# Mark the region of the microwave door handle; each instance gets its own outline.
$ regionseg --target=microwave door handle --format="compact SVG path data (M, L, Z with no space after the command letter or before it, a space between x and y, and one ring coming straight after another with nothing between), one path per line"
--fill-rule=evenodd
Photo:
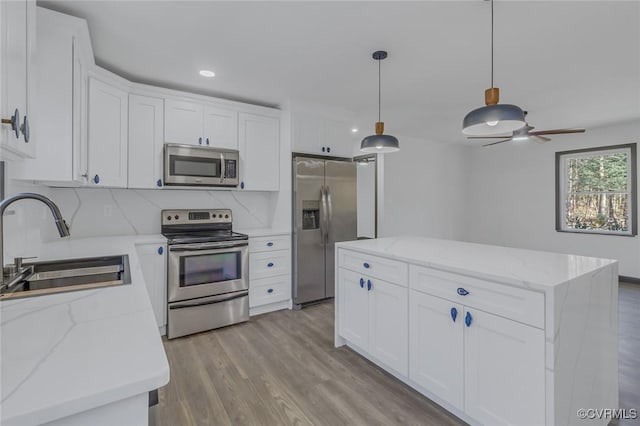
M220 153L221 164L221 168L220 183L223 183L225 178L226 172L226 165L224 155L223 153Z

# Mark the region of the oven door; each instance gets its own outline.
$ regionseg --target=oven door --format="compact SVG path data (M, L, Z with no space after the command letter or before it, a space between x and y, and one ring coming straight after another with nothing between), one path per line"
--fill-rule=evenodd
M169 246L168 273L168 301L172 302L223 294L248 289L248 241L240 242L225 242L190 244L178 244Z
M166 185L175 185L188 186L192 185L203 186L237 186L238 178L237 161L238 153L231 150L227 151L210 148L206 148L175 144L166 144L164 152L164 179Z

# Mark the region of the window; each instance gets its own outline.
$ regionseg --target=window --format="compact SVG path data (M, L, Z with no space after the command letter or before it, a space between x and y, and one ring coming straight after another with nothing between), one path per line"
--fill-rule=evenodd
M556 231L636 236L636 144L629 144L571 151L556 152Z

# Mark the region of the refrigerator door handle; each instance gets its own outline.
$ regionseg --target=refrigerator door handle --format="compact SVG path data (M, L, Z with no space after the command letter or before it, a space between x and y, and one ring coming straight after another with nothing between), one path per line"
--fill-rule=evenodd
M326 185L325 190L326 195L328 210L327 208L328 213L327 218L327 225L325 233L326 240L325 240L328 245L329 241L329 231L330 229L333 216L332 202L330 188Z
M321 186L320 193L321 191L320 214L320 226L321 240L321 244L324 245L326 238L327 228L326 230L327 212L327 204L325 188L324 186Z

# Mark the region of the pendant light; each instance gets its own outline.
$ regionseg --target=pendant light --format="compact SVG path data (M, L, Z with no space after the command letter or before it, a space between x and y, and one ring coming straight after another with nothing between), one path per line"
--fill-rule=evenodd
M381 120L381 61L387 57L387 51L377 51L372 54L373 59L378 60L379 70L379 81L378 90L379 94L378 101L378 121L375 125L375 134L366 137L362 140L360 150L366 153L389 153L399 151L399 142L397 138L391 135L384 134L384 124Z
M491 87L485 91L485 102L486 106L476 109L468 113L464 118L462 132L467 135L482 136L512 132L521 128L526 124L523 110L516 105L504 104L498 104L499 100L499 88L493 86L494 81L494 21L493 0L490 0L491 6Z

